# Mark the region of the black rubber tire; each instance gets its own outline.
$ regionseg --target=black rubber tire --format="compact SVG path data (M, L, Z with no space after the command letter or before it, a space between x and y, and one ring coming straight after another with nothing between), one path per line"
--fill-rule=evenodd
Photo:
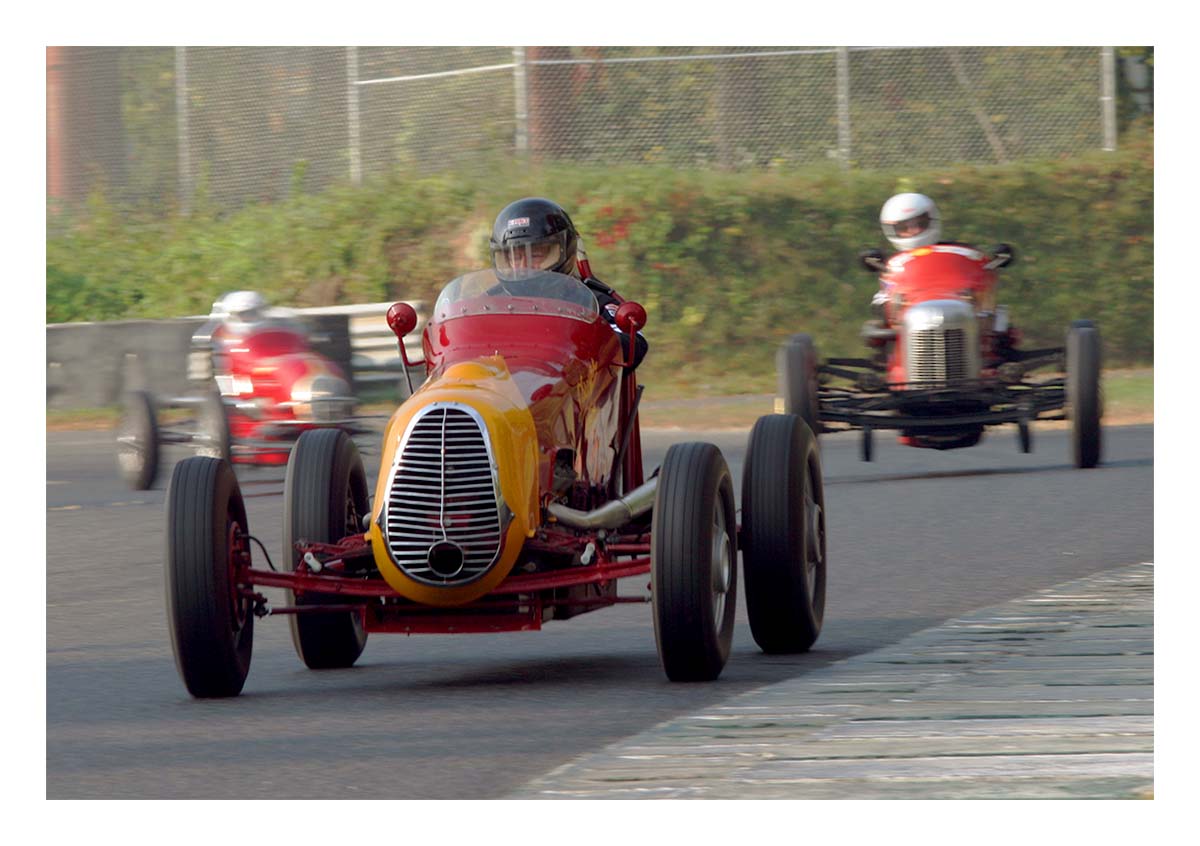
M731 473L717 446L694 442L671 445L661 466L652 520L651 574L655 636L660 660L668 678L673 681L711 681L719 676L730 654L737 600L737 533L735 500Z
M782 413L799 415L816 435L821 431L819 419L819 387L817 375L818 361L816 350L810 335L796 334L788 338L777 351L776 361L777 381L777 393L782 401Z
M205 444L197 451L198 455L213 457L232 462L231 436L223 400L219 392L213 391L205 395L198 411L197 422Z
M742 477L742 556L747 610L753 639L768 654L808 651L818 638L823 623L827 570L823 480L816 438L801 419L787 414L761 417L751 431Z
M236 525L242 536L249 532L244 504L233 469L227 462L209 457L192 456L176 464L170 482L167 500L166 600L168 623L177 669L189 693L200 698L235 696L241 692L250 667L253 643L254 619L250 599L234 599L233 570L234 565L230 539L232 526Z
M159 432L155 407L151 395L144 391L132 391L124 397L122 416L116 431L118 469L123 480L134 490L145 490L152 487L158 475L159 463Z
M361 517L369 513L369 501L364 467L354 441L343 431L336 428L304 431L293 447L286 470L284 493L283 563L288 572L304 565L293 544L300 540L322 543L335 543L350 535L362 532ZM367 638L359 615L352 611L320 614L294 614L289 619L294 648L302 660L311 670L351 667L363 651ZM336 595L306 594L299 599L286 590L287 601L303 605L345 602L345 598Z
M1103 407L1100 383L1101 363L1101 347L1099 330L1093 326L1073 325L1067 334L1067 395L1068 415L1071 421L1071 450L1075 466L1081 468L1093 468L1101 461L1101 422Z
M873 461L874 449L874 431L868 427L864 427L861 434L860 443L860 457L862 461L867 462Z

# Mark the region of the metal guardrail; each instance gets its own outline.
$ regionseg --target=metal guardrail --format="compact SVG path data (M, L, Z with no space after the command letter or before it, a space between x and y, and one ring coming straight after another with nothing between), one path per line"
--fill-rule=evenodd
M165 396L181 396L189 390L188 361L192 333L207 320L207 314L172 319L46 324L47 405L56 408L96 408L116 405L127 390L144 389ZM395 337L386 323L386 313L392 302L313 308L288 308L279 310L309 323L313 345L349 372L358 390L374 386L395 387L400 398L406 397L408 384ZM422 360L421 335L427 320L429 304L423 301L407 301L418 313L417 329L404 339L409 360ZM423 379L423 368L412 369L414 387Z
M386 313L392 302L295 309L295 313L314 315L320 314L345 315L347 319L351 345L353 378L358 383L391 381L403 374L403 364L399 355L396 337L386 323ZM425 301L405 301L416 310L418 317L417 327L405 338L405 348L410 360L418 360L422 357L421 336L428 318Z

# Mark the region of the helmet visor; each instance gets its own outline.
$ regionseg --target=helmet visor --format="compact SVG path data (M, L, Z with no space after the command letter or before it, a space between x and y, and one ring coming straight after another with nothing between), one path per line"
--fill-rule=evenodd
M906 239L917 237L926 231L930 225L930 217L928 213L923 213L917 216L896 222L889 222L884 224L885 236Z
M523 272L535 272L556 269L565 263L564 239L560 234L536 241L510 242L493 248L492 252L494 265L497 271L510 276Z

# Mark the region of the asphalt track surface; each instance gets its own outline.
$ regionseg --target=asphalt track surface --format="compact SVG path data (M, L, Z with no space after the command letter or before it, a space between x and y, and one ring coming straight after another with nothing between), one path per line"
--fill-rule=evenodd
M1066 431L1035 432L1035 453L1020 455L1012 431L993 431L976 448L942 453L904 448L877 436L875 462L861 463L853 435L823 438L830 566L825 628L813 652L796 656L765 656L751 639L742 604L732 655L717 683L678 685L667 681L657 660L650 605L620 605L527 633L445 636L373 635L354 669L318 672L306 670L292 649L286 619L258 620L251 671L240 698L201 702L187 696L174 667L163 607L164 499L172 461L185 453L169 453L156 490L131 492L117 478L110 436L97 431L47 434L47 798L486 798L503 796L564 763L658 724L766 684L798 677L842 658L880 648L949 618L1095 572L1153 559L1153 427L1106 428L1104 465L1086 472L1070 466ZM283 470L240 470L252 530L276 556L281 542ZM657 466L671 441L709 440L721 447L739 485L745 432L645 432L646 468ZM622 594L645 593L645 577L622 582Z

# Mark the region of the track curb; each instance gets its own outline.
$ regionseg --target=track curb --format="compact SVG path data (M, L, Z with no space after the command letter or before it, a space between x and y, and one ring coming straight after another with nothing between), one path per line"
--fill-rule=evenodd
M680 717L565 765L520 788L509 798L739 798L743 799L1142 798L1153 796L1153 564L1143 562L1061 584L1009 602L981 609L914 634L889 647L847 659L797 678L760 688L694 714Z

